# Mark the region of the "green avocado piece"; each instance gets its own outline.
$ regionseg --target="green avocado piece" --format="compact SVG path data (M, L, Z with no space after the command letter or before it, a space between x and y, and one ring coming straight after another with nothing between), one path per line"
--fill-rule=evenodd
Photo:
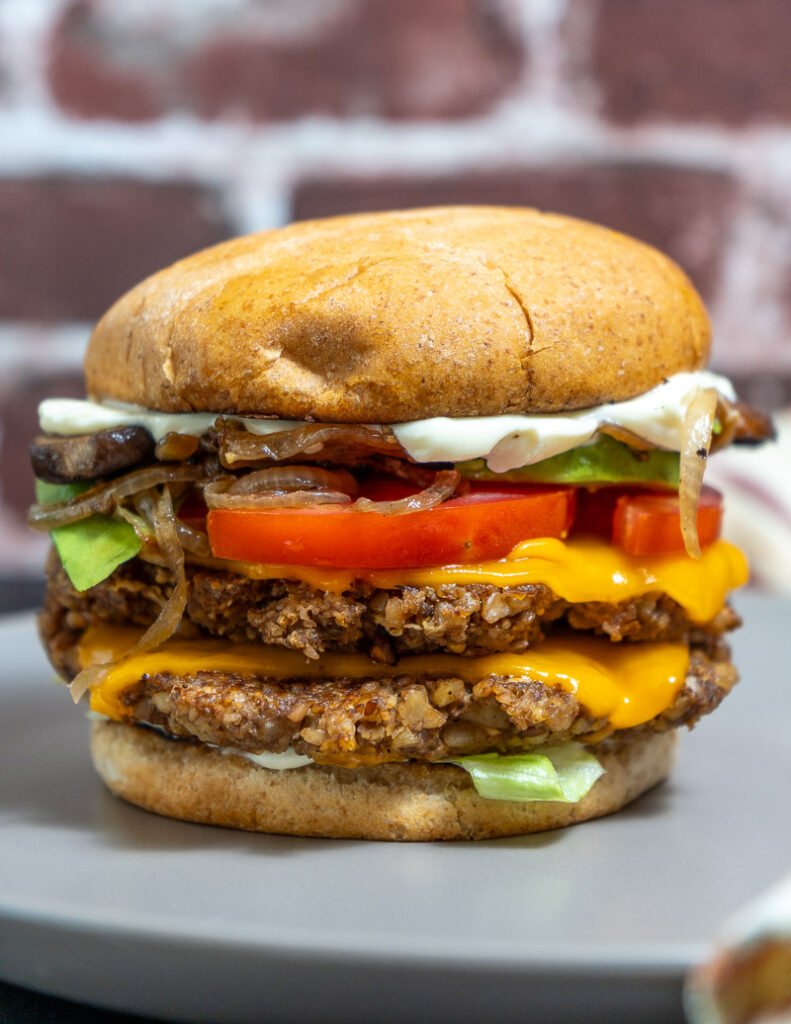
M132 526L127 522L104 515L98 515L64 526L57 527L51 531L51 536L64 569L77 591L84 591L105 579L121 564L140 553L141 542ZM36 480L36 497L39 503L45 505L69 500L90 488L90 483L66 484L53 484Z
M680 457L678 453L659 450L639 451L606 435L600 435L592 443L581 446L539 462L503 473L496 473L490 470L483 459L469 461L457 465L457 469L466 477L477 480L536 483L553 483L581 485L628 484L651 484L677 489L679 481L679 467Z

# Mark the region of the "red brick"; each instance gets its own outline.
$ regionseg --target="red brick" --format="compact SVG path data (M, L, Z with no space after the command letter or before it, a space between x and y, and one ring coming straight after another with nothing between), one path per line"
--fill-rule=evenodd
M293 216L298 219L357 211L459 203L486 203L533 206L565 213L602 223L652 243L682 264L708 298L714 294L730 218L739 198L736 184L725 174L650 164L588 164L469 174L448 178L375 178L305 181L297 187L293 199Z
M156 117L164 112L165 104L163 94L164 76L162 71L144 70L145 64L133 64L108 50L108 41L100 31L100 26L92 14L92 6L85 2L79 2L66 9L52 40L49 56L49 79L54 96L65 112L85 118L107 118L131 121L142 121Z
M791 121L791 4L783 0L599 0L593 35L592 68L603 96L605 114L617 121L630 124L647 119L679 119L739 125L770 120ZM571 18L590 16L590 0L574 0Z
M191 184L155 184L116 179L85 179L0 180L0 316L41 320L68 319L92 319L141 278L184 255L227 237L229 230L221 215L215 195Z
M33 479L28 450L29 443L38 433L37 407L40 401L49 396L70 397L84 397L83 376L77 371L63 371L51 374L26 375L14 382L14 386L0 395L0 490L4 504L19 522L24 522L28 506L33 500Z
M523 72L525 54L506 15L503 0L353 0L288 39L266 31L253 8L237 11L234 19L218 19L211 32L187 46L174 22L164 13L155 36L146 37L137 23L126 25L108 17L105 0L79 0L66 11L51 42L50 75L53 93L67 111L85 117L111 117L134 120L156 117L168 109L191 109L210 119L228 114L264 121L279 121L307 115L344 116L366 114L398 119L453 118L484 112L503 96Z

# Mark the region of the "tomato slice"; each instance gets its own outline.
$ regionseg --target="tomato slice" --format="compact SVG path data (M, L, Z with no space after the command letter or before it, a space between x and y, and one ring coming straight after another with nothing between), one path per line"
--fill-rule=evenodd
M575 490L565 487L523 486L515 490L484 488L447 501L433 509L391 516L376 512L360 512L344 506L320 506L304 509L241 510L211 510L208 516L208 533L213 553L218 557L272 564L305 565L331 568L384 569L470 563L502 558L521 541L538 537L566 537L571 525L575 506ZM387 501L397 496L390 492ZM415 492L411 484L407 493Z
M680 524L678 495L671 493L644 493L621 494L616 500L612 524L612 541L630 554L641 555L681 552L685 550ZM720 537L723 510L722 495L712 488L704 487L698 504L697 525L701 547L709 546Z

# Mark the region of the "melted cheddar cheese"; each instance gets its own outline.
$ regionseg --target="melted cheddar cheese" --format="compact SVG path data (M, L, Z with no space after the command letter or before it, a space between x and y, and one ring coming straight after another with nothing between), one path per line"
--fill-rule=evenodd
M444 653L406 656L393 666L371 661L366 654L327 653L312 661L297 652L260 644L240 644L216 638L171 639L158 649L140 654L130 654L141 633L125 627L100 626L87 629L79 645L80 666L107 665L91 691L91 709L117 720L132 715L123 695L144 677L164 673L187 676L202 672L238 673L279 681L338 679L388 679L401 675L417 678L459 678L472 685L491 676L517 680L531 679L572 692L592 716L608 720L608 729L626 729L650 720L671 706L688 672L689 652L685 643L616 643L582 634L549 639L525 652L466 657ZM538 539L519 544L506 559L480 564L382 571L265 565L206 559L205 563L257 579L286 578L301 580L322 590L341 592L361 580L377 588L483 583L501 587L543 583L568 602L618 602L653 592L666 593L683 607L693 622L706 624L720 611L729 591L747 582L748 572L745 558L737 548L721 540L707 548L697 561L683 554L645 557L633 557L602 541Z
M423 678L460 678L472 685L491 676L522 680L531 679L572 692L593 716L608 719L611 729L627 728L649 721L671 705L687 674L689 655L686 644L668 643L617 644L600 638L577 636L549 639L523 653L467 657L449 654L405 656L394 666L373 662L364 654L329 653L311 661L296 652L265 645L241 644L216 639L170 640L154 651L124 657L139 637L138 631L123 627L102 626L89 628L79 644L81 667L110 662L105 675L91 690L91 710L118 720L131 715L131 709L123 702L123 693L145 676L163 673L186 676L202 672L251 674L279 681L348 678L354 680L392 678L401 675Z
M550 537L521 542L505 559L484 563L419 569L380 570L336 569L261 564L213 559L211 565L255 579L296 579L322 590L338 593L351 588L357 580L378 588L391 589L401 586L436 587L446 584L489 584L499 587L510 587L525 584L545 584L561 598L573 603L592 601L615 603L653 592L665 592L683 607L692 621L701 624L710 621L721 609L729 591L745 584L749 576L746 560L740 549L722 540L704 549L700 559L693 559L685 554L632 556L605 542L590 540L563 541Z

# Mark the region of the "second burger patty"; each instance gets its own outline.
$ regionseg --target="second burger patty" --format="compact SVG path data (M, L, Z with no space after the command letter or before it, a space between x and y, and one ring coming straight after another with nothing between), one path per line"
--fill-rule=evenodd
M279 645L315 658L325 651L362 651L381 662L394 663L400 655L441 651L470 655L523 650L561 627L589 631L619 641L683 641L709 650L723 634L739 625L739 618L727 604L711 622L702 626L691 622L685 610L666 594L654 593L616 603L592 602L572 604L557 596L548 586L532 584L503 588L482 584L446 584L435 588L406 586L382 591L362 582L342 593L323 592L303 583L287 580L254 580L236 574L187 565L188 601L184 619L206 633L235 640ZM59 628L78 633L96 622L146 627L154 621L170 593L172 578L167 569L136 559L124 564L103 582L85 592L76 592L53 552L49 564L44 617L57 619Z

